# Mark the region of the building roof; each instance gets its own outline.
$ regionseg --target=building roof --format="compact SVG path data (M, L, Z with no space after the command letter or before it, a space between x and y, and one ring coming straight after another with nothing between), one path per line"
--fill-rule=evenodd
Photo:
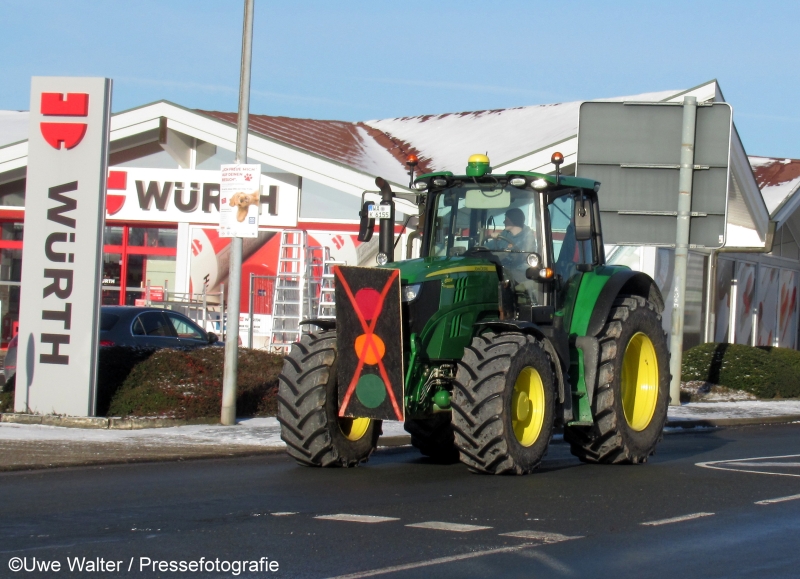
M775 216L780 209L784 206L792 195L800 189L800 160L785 158L775 158L755 156L749 156L748 158L752 167L756 180L771 216Z
M6 111L0 111L0 147L27 139L28 135L28 129L29 113L26 111Z

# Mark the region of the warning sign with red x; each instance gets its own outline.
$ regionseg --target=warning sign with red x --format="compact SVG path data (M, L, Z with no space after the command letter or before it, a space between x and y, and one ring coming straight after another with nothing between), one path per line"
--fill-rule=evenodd
M339 416L362 417L386 420L404 420L404 380L399 270L341 266L334 268L338 351L337 356L337 371L339 406Z

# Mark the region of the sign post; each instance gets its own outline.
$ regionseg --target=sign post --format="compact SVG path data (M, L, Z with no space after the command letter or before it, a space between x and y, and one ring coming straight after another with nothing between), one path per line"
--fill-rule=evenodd
M103 78L33 77L31 87L28 166L25 205L22 288L15 403L15 411L90 416L95 414L99 313L111 94L111 80Z
M242 237L233 237L231 244L230 279L228 297L227 324L224 365L221 421L222 425L234 425L236 417L236 398L238 367L238 351L242 256ZM239 99L237 126L236 164L246 163L249 114L249 104L252 46L254 0L245 0Z

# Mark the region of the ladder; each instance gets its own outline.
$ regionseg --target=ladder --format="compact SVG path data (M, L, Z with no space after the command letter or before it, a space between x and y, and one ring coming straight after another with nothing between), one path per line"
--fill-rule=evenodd
M335 318L336 313L335 306L335 284L333 268L338 265L345 265L346 262L336 261L331 258L330 252L330 248L325 247L322 268L322 273L319 294L317 313L318 319L330 319Z
M274 288L272 318L272 326L269 337L271 348L278 350L288 351L291 344L299 340L301 333L299 322L306 317L304 311L307 273L306 260L307 233L302 230L283 230L281 234L278 261L278 269Z

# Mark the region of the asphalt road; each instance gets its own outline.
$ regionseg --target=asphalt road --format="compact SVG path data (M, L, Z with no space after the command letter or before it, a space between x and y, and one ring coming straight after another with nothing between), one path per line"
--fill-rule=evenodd
M33 576L236 577L225 565L233 561L257 561L263 572L243 571L241 577L460 577L636 577L798 577L800 566L800 424L737 428L667 435L648 464L639 466L585 466L570 456L566 444L555 442L538 473L525 477L495 477L470 474L462 465L432 465L409 448L381 451L364 467L345 471L302 468L281 454L244 458L0 473L0 577ZM206 571L190 573L163 571L152 561L199 563L202 556ZM20 561L29 567L61 563L60 572L11 572ZM77 560L105 567L106 572L68 573Z

